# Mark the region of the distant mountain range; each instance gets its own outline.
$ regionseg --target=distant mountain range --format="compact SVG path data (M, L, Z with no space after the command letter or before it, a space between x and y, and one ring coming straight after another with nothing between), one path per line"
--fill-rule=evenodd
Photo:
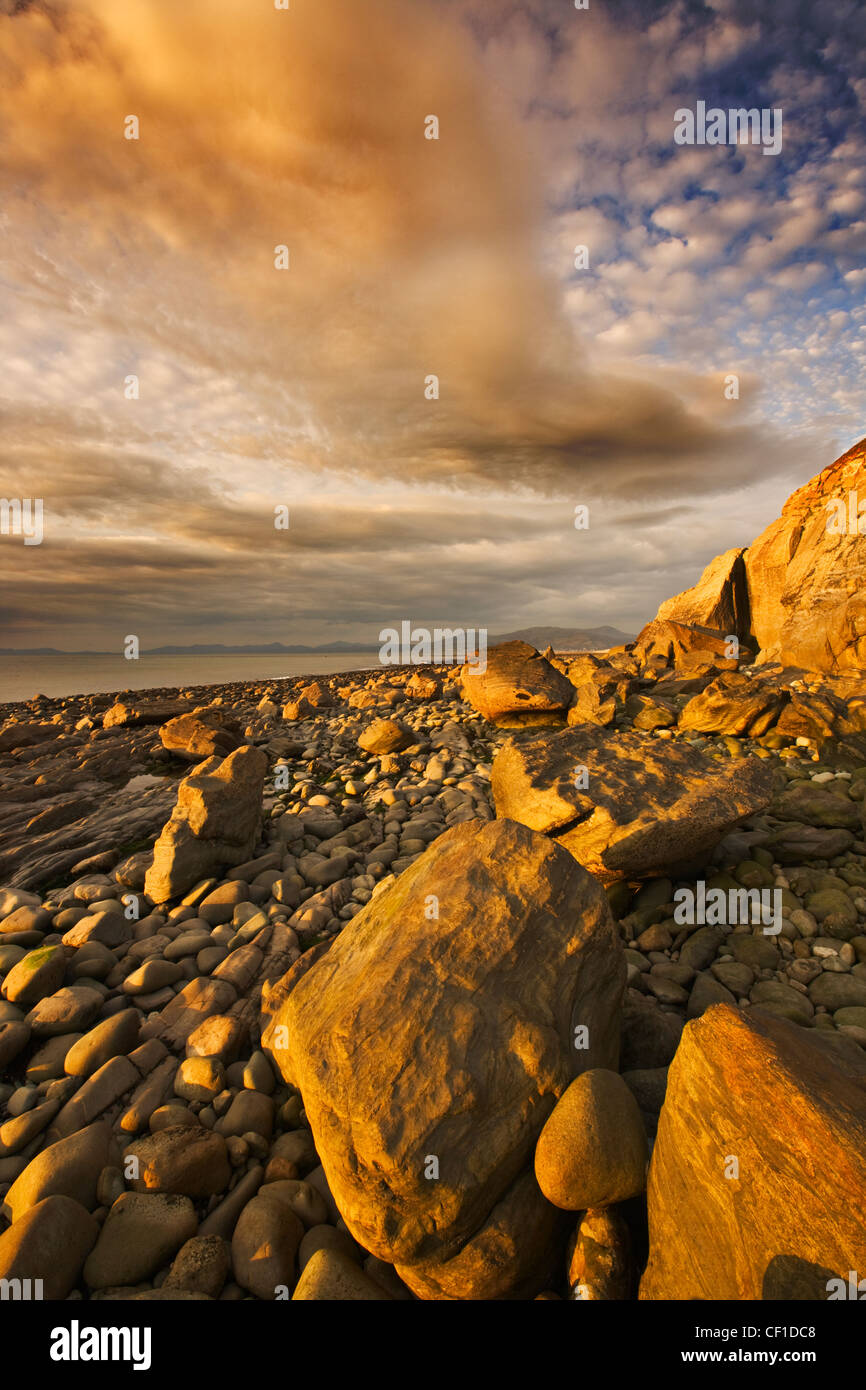
M316 646L275 643L265 644L229 645L217 643L186 645L168 645L141 650L141 656L253 655L321 655L349 653L371 653L379 651L379 645L338 641ZM542 651L550 644L557 650L570 651L603 649L630 641L632 637L611 626L586 629L552 627L531 627L488 638L488 647L510 640L523 640ZM113 656L118 652L86 650L66 651L50 647L35 648L0 648L0 656Z
M489 639L488 646L507 641L522 640L542 651L549 645L558 651L602 650L627 643L634 639L634 634L627 634L612 626L604 626L587 629L537 626L506 633Z
M186 645L166 645L155 648L141 649L140 656L203 655L333 654L378 651L378 646L346 642L336 642L323 645L311 646L299 644L287 645L281 643L237 645L229 645L217 643ZM117 656L118 651L90 650L80 650L66 651L50 647L20 649L0 648L0 656L37 656Z

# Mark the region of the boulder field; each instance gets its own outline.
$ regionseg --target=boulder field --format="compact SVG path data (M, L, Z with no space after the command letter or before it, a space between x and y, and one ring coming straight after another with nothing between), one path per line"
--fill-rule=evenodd
M301 680L31 701L7 710L0 747L0 1279L43 1279L45 1298L355 1301L825 1299L866 1260L860 1218L866 1189L866 676L754 661L755 650L718 641L743 608L743 566L729 565L739 587L707 604L698 623L667 616L643 641L603 653L538 653L518 642L489 650L486 673L418 667Z

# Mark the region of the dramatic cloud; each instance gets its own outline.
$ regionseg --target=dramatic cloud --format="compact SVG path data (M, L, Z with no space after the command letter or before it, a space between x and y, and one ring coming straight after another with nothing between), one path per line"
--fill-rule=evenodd
M0 141L5 259L0 290L6 495L44 497L47 539L41 548L0 537L6 631L16 643L94 644L102 631L149 629L149 641L354 637L401 614L510 628L529 621L637 625L718 550L752 539L791 490L858 435L856 365L863 346L862 252L866 191L858 129L866 94L854 61L864 38L861 12L841 1L802 23L801 6L771 0L759 18L746 3L618 3L579 12L557 0L292 0L291 11L227 0L38 0L0 4ZM696 101L783 107L785 150L674 147L673 112ZM592 528L576 540L570 516L580 501L593 505ZM278 504L291 508L289 532L272 526ZM739 375L739 400L724 397L727 374ZM589 266L575 268L575 246L588 246ZM424 139L429 116L439 120L439 140ZM282 244L291 268L274 268Z

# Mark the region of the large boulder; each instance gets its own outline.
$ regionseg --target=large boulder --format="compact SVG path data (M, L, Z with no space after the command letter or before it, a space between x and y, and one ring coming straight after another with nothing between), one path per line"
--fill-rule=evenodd
M866 500L866 441L862 441L787 499L779 519L771 524L749 548L746 561L753 629L761 647L761 658L826 671L866 668L866 553L861 532L866 532L866 517L859 520L860 530L850 530L849 495L854 494L855 508ZM845 531L834 530L837 503L841 503L845 518Z
M628 731L604 735L593 725L584 725L556 732L534 732L508 741L496 756L491 777L497 816L519 822L556 839L602 882L664 875L701 867L726 832L741 820L768 807L774 782L768 768L758 759L712 760L695 748L681 743L663 742Z
M742 642L749 638L749 604L743 548L734 548L717 557L706 567L697 584L690 589L663 602L657 612L657 619L707 628L726 635L736 635Z
M470 663L461 668L460 679L463 696L484 718L503 727L519 727L524 725L562 723L576 691L570 681L528 643L517 640L493 646L487 654L486 667L483 671Z
M720 614L735 617L739 636L752 632L760 650L758 661L775 661L816 671L837 672L866 669L866 550L862 542L866 527L866 441L862 441L789 497L780 514L745 552L729 552L711 563L696 587L663 603L657 617L701 625L715 606ZM744 567L748 603L744 599L738 554Z
M777 731L793 738L806 737L821 745L827 739L862 734L866 729L866 701L852 690L841 692L832 689L828 680L828 684L814 685L807 691L789 690L789 702L783 710L776 724ZM842 688L846 683L836 678L832 683Z
M720 1003L686 1026L669 1074L648 1180L649 1261L640 1286L640 1298L688 1300L828 1299L828 1280L866 1269L866 1231L862 1218L866 1197L866 1060L851 1048L851 1057L830 1051L819 1035L762 1012L746 1013Z
M569 724L592 723L608 727L613 721L616 714L621 712L627 699L637 687L637 680L611 665L597 662L592 666L583 663L590 654L584 654L584 658L571 663L567 672L569 680L574 686L576 692L567 717Z
M567 1226L560 1211L545 1198L532 1171L524 1171L509 1187L478 1231L450 1259L433 1258L415 1262L410 1266L397 1265L399 1275L420 1298L438 1301L452 1301L533 1298L538 1291L558 1278Z
M299 1088L328 1183L344 1220L363 1248L392 1265L420 1297L477 1298L513 1296L515 1289L545 1284L549 1243L540 1251L534 1230L549 1219L533 1181L511 1191L531 1167L535 1141L552 1108L576 1074L590 1067L616 1067L626 962L602 889L559 846L513 822L474 822L453 826L386 890L372 899L309 970L294 972L269 993L263 1041L286 1079Z
M260 748L244 745L222 760L214 756L198 766L178 785L178 801L154 848L154 860L145 877L145 891L154 903L162 903L185 892L196 883L220 869L244 863L253 857L260 824L264 778L268 769L268 755Z
M239 724L218 706L180 715L170 720L160 728L159 732L163 747L180 757L199 762L212 756L225 758L243 743Z
M397 752L409 746L412 740L410 734L402 724L395 720L385 719L375 719L358 737L358 746L363 750L375 755L379 755Z
M751 650L732 645L730 638L739 636L734 632L726 633L691 624L657 618L645 626L638 635L633 647L633 653L642 664L655 660L657 664L682 670L707 668L736 669L740 659L752 655Z
M740 673L722 674L686 703L680 714L678 724L680 729L693 732L707 732L737 736L759 737L768 731L777 720L788 698L788 692L765 681L755 681Z

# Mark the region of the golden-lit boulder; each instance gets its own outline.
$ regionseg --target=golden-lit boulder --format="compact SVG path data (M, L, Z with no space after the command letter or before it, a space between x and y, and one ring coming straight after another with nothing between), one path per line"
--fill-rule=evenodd
M515 640L494 646L487 653L485 670L469 662L461 668L460 679L463 696L483 717L502 727L518 727L535 724L562 724L575 693L572 683L533 647L526 642Z
M212 756L225 757L241 745L242 741L240 727L226 712L216 707L180 715L168 721L159 730L161 742L166 749L178 756L197 762Z
M358 739L358 746L366 752L377 755L397 752L410 745L413 736L399 721L390 719L374 719L361 734Z
M263 1042L287 1080L298 1086L329 1187L351 1234L372 1254L397 1267L401 1278L422 1297L477 1298L504 1296L538 1278L544 1287L549 1242L537 1235L557 1226L531 1175L534 1144L550 1110L576 1074L590 1066L617 1066L625 958L603 890L560 846L513 823L468 821L449 829L387 889L373 898L308 970L297 967L268 994ZM532 1180L511 1192L522 1173Z
M648 1180L649 1260L639 1288L641 1299L713 1300L828 1299L828 1280L866 1269L866 1056L817 1030L808 1031L785 1020L720 1004L686 1026L669 1074Z
M491 778L497 816L520 822L555 838L604 883L701 867L716 844L739 821L766 808L773 791L773 777L762 761L755 759L717 761L685 743L662 742L629 731L603 732L591 724L554 732L540 731L507 742L495 758Z
M619 1073L597 1067L580 1074L565 1091L543 1127L535 1150L535 1174L544 1197L562 1210L576 1211L606 1207L638 1195L644 1190L648 1157L646 1132L637 1102Z

